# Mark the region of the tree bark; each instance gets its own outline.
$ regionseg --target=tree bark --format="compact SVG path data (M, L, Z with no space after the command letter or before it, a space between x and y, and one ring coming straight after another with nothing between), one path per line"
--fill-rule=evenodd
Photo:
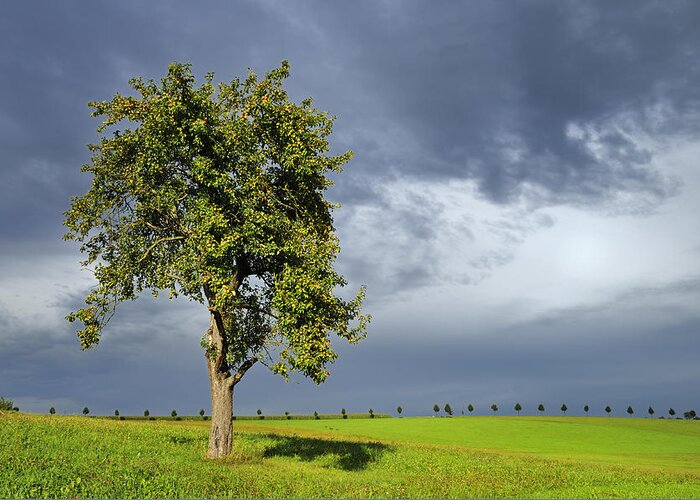
M233 386L230 382L229 377L225 377L221 372L216 371L213 367L215 361L208 359L212 408L208 451L207 456L210 458L219 458L229 454L232 448L233 432L232 422L233 410Z
M212 458L222 457L230 453L232 445L233 435L232 419L233 413L233 385L230 370L225 360L226 350L223 332L223 326L220 315L212 311L207 337L207 341L210 352L205 352L209 375L211 400L212 404L211 423L207 457Z

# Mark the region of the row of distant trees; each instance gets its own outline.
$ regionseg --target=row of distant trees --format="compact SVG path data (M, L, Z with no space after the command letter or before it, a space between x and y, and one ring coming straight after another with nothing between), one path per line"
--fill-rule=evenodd
M0 410L12 410L19 411L18 407L13 407L12 402L0 397ZM683 417L687 419L693 419L697 417L695 410L691 410L683 413ZM448 402L443 409L447 415L452 416L454 411ZM519 403L515 403L514 409L519 416L523 408ZM436 404L432 408L437 417L441 410L440 405ZM496 414L499 410L498 405L494 403L489 408ZM567 404L562 404L560 410L565 416L568 409ZM647 412L650 416L654 416L655 412L654 408L649 405ZM669 408L668 414L671 418L675 417L676 412L673 408ZM632 406L628 406L626 411L630 416L635 413ZM471 414L475 409L472 404L467 404L467 411ZM257 409L256 413L260 419L265 419L261 409ZM608 415L613 412L611 406L607 405L604 410ZM539 403L537 410L542 413L545 411L545 406ZM200 409L199 414L203 419L207 418L204 409ZM347 413L345 408L341 408L341 414L343 418L347 418ZM84 407L82 413L87 416L90 412L89 407ZM590 409L589 405L584 405L583 410L587 415ZM396 410L400 416L403 412L403 408L399 405ZM374 418L374 412L371 407L368 411L370 418ZM49 413L53 415L57 412L54 407L50 407ZM171 417L177 417L177 412L174 408L171 412ZM150 413L147 408L143 413L144 417L149 417ZM120 411L117 409L113 412L116 417L120 417ZM314 418L320 419L318 412L314 410ZM289 411L283 412L287 418L291 418Z
M684 412L683 416L688 419L692 419L696 418L696 414L695 410ZM449 403L444 405L444 412L449 415L453 415L453 411ZM519 416L523 408L520 403L515 403L514 409ZM433 411L437 416L441 410L439 405L436 403L433 407ZM652 416L656 413L653 407L649 406L647 410L648 416ZM498 405L494 403L489 408L496 414L499 410ZM562 404L560 410L565 416L568 409L567 404ZM627 407L626 411L630 416L635 413L633 408L631 405ZM668 412L669 416L673 418L676 414L676 412L673 408L669 408ZM539 404L537 410L542 413L546 410L544 404ZM471 414L475 409L472 404L468 404L467 411ZM609 415L612 411L612 407L608 405L603 410ZM583 405L584 414L588 414L590 409L589 405ZM402 407L400 405L397 409L397 413L401 415L403 411ZM463 410L461 414L465 414Z

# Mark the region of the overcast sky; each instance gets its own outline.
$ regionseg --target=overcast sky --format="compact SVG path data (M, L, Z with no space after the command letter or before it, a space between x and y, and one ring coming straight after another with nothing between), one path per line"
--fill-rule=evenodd
M235 413L338 412L342 406L353 412L392 412L400 404L408 414L431 414L433 403L450 403L458 412L471 402L481 414L494 402L508 415L517 401L531 414L540 402L553 412L564 402L576 414L588 403L596 415L609 403L618 416L631 404L637 412L700 409L700 3L691 1L539 2L376 1L339 2L282 1L218 2L6 1L0 14L0 390L24 411L74 413L87 405L93 413L170 413L191 414L209 407L208 378L199 340L209 321L201 304L145 298L121 306L96 349L83 352L65 315L77 306L93 281L80 267L77 246L61 241L63 215L71 196L85 193L91 179L79 169L89 158L86 146L98 137L86 103L127 91L130 77L161 78L172 61L191 62L197 76L213 70L216 81L228 81L251 68L260 75L287 59L292 65L286 88L296 101L312 95L317 107L337 116L332 150L356 152L328 196L343 206L334 216L342 247L338 265L353 287L368 285L366 308L374 317L366 340L357 346L338 345L340 356L328 381L320 387L298 377L287 383L257 365L235 389Z

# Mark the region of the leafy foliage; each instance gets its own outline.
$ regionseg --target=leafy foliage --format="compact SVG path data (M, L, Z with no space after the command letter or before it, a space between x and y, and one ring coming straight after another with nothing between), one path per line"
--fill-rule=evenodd
M560 409L565 415L568 408L566 404L562 404L562 407L561 405Z
M474 408L472 404L469 404L467 408L467 409L470 413L473 412Z
M498 411L498 407L496 403L492 404L490 408L491 408L494 413L496 413Z
M0 410L6 410L8 411L13 410L13 401L3 398L5 397L0 396Z
M434 404L433 409L433 410L436 414L437 416L438 412L439 414L440 408L438 404Z
M538 411L543 412L545 411L545 408L543 404L539 404L538 407Z
M445 403L444 409L445 413L446 413L451 416L453 413L453 411L448 402L446 405Z
M522 409L522 405L521 407L520 403L516 403L514 407L514 410L517 412L518 416L520 412Z
M90 413L90 411L88 407L84 407L82 411L83 415L87 415L86 416Z
M287 378L290 371L298 371L320 384L328 375L327 365L337 359L328 335L331 331L353 343L363 339L370 316L360 314L364 288L350 301L334 295L347 281L332 268L339 248L331 213L335 206L322 197L332 182L326 177L351 159L352 152L328 157L333 118L313 108L311 98L298 105L290 101L281 84L289 74L289 64L285 62L259 80L254 73L215 88L212 74L197 88L189 65L171 64L160 84L138 78L129 81L138 96L115 95L111 100L91 103L93 117L103 117L101 142L88 146L94 155L82 170L93 175L91 188L83 197L75 197L65 215L66 239L78 241L87 257L81 264L93 270L98 285L86 296L86 306L68 315L66 319L83 323L77 334L84 350L95 345L119 302L135 299L142 291L167 291L170 297L182 295L207 305L223 338L216 340L205 334L201 345L212 357L223 356L223 370L236 370L262 359L275 372Z

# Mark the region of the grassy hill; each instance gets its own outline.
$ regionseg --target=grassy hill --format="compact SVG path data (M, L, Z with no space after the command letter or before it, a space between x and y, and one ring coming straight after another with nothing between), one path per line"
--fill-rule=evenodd
M0 497L470 497L700 497L700 421L559 417L487 417L338 420L236 421L236 447L231 457L215 463L204 458L209 423L204 421L139 421L11 414L0 417Z

